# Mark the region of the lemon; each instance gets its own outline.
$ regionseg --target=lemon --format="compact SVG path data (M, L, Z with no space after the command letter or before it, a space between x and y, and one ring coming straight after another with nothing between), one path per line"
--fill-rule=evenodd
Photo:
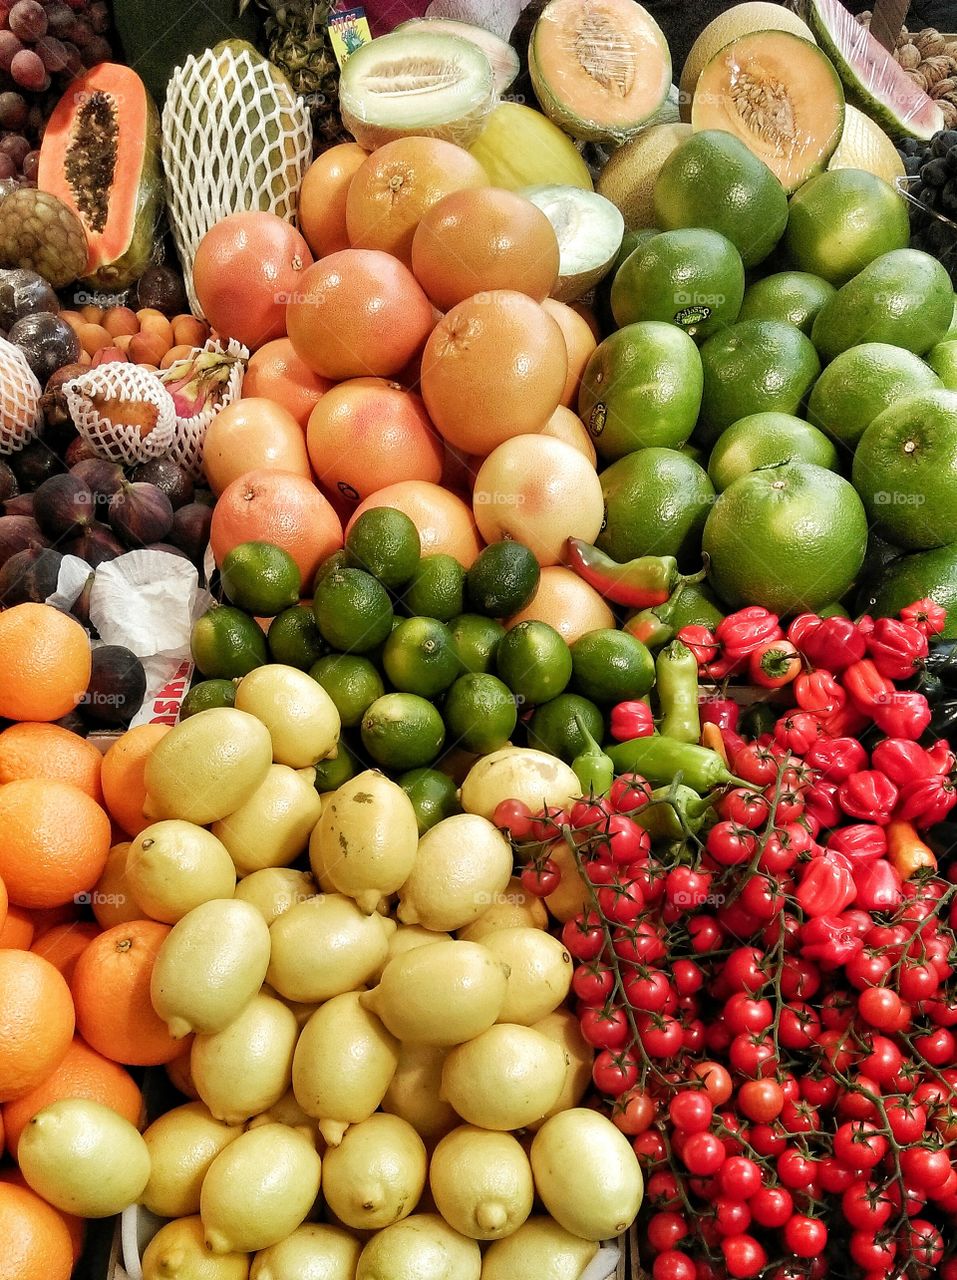
M566 1053L557 1043L533 1029L515 1024L500 1023L494 1026L476 1038L453 1049L447 1057L442 1076L442 1095L466 1122L481 1128L506 1131L522 1128L545 1116L555 1103L564 1084L567 1067Z
M382 972L389 961L412 950L439 942L452 940L449 933L428 930L418 925L398 925L390 937L386 959L380 969L373 977L377 981L381 979Z
M348 1227L364 1230L380 1230L408 1216L418 1203L426 1182L427 1160L425 1145L412 1126L397 1116L377 1113L347 1131L340 1145L329 1150L323 1164L322 1191L326 1203L338 1220Z
M361 1006L358 992L350 992L331 998L312 1015L301 1032L293 1063L293 1086L297 1100L305 1112L319 1120L320 1131L327 1144L337 1145L350 1124L364 1121L377 1109L396 1070L398 1042L375 1015Z
M360 996L360 1004L380 1017L390 1032L402 1041L451 1046L470 1040L492 1026L500 1014L507 991L507 968L480 944L452 940L414 949L392 959L386 966L378 986Z
M109 1107L87 1099L63 1099L43 1108L29 1120L19 1140L18 1161L27 1184L39 1195L61 1211L87 1218L100 1218L117 1214L140 1199L150 1177L150 1155L142 1136L130 1122Z
M98 924L103 930L137 919L143 918L144 912L134 898L127 874L127 864L130 841L115 844L110 849L105 867L92 892L92 910Z
M514 1234L492 1244L483 1256L482 1280L514 1280L518 1277L534 1276L536 1280L579 1280L585 1269L598 1252L598 1245L581 1239L564 1230L549 1216L537 1216L528 1219Z
M512 1233L527 1219L532 1209L534 1189L529 1161L520 1143L510 1134L488 1131L466 1124L455 1129L439 1142L432 1155L429 1172L430 1187L437 1207L445 1221L462 1234L477 1240L499 1239Z
M501 929L524 926L536 929L546 929L548 924L548 913L541 899L527 892L518 877L512 877L503 891L483 913L471 924L458 932L458 937L463 940L481 942L488 934Z
M499 1021L531 1025L556 1009L565 999L570 989L573 966L571 957L560 941L541 929L520 926L489 933L482 942L504 965L508 974L505 1000L499 1015Z
M361 1244L345 1230L326 1224L304 1223L283 1241L257 1254L250 1269L250 1280L354 1280L356 1266L361 1250Z
M241 1126L225 1124L214 1117L204 1102L197 1101L187 1103L161 1115L142 1134L151 1160L151 1173L140 1201L149 1211L163 1218L183 1217L198 1213L202 1181L209 1166L218 1154L243 1131Z
M594 1050L584 1039L578 1017L568 1008L559 1008L534 1024L532 1028L556 1043L564 1050L567 1061L566 1075L561 1092L545 1118L560 1111L576 1107L591 1087ZM532 1123L531 1128L540 1127L540 1121Z
M490 818L498 804L505 799L520 799L535 812L548 804L566 808L581 795L581 786L572 769L555 757L534 749L507 747L477 761L461 784L461 803L465 812Z
M224 817L240 806L264 779L272 759L272 745L268 730L258 719L234 707L211 709L197 714L173 727L157 744L146 763L145 778L149 816L157 818L177 818L204 825Z
M284 764L273 764L260 784L237 809L213 825L212 830L228 851L239 874L244 875L269 867L289 865L304 851L320 815L321 803L314 784L315 770L311 767L298 770Z
M338 741L340 730L340 719L334 703L324 689L306 673L294 667L278 664L271 664L251 671L252 680L244 676L237 687L235 707L252 715L266 727L271 737L273 762L297 768L313 765L333 752Z
M236 871L229 854L220 841L203 827L181 820L165 820L147 827L130 844L126 861L126 878L138 904L147 915L163 923L174 924L195 907L212 899L232 897L236 883Z
M259 992L226 1028L216 1033L196 1035L191 1048L191 1076L200 1096L216 1119L232 1124L242 1123L278 1102L290 1086L293 1055L299 1032L296 1017L286 1005L274 997Z
M436 1214L415 1214L375 1234L362 1250L356 1272L355 1280L481 1280L481 1254L477 1244L456 1232Z
M151 1241L142 1255L142 1280L246 1280L249 1273L249 1258L245 1253L211 1254L205 1244L202 1220L196 1215L165 1223Z
M248 1122L247 1128L251 1129L268 1124L280 1124L299 1131L318 1147L321 1141L315 1119L307 1115L298 1104L291 1087L278 1101Z
M629 1229L642 1203L643 1183L638 1161L627 1138L602 1114L586 1108L574 1108L553 1116L542 1125L532 1142L530 1158L537 1191L545 1207L561 1226L582 1238L596 1241L617 1236Z
M281 996L295 1001L316 1003L355 989L365 983L383 963L387 955L389 938L396 924L375 913L366 916L351 898L333 893L316 896L294 906L277 919L270 929L272 951L267 980Z
M410 873L399 890L398 918L404 923L418 923L429 929L451 931L467 926L477 919L506 887L511 876L513 861L511 845L499 830L485 818L469 813L454 815L439 822L421 837Z
M393 893L406 881L415 861L418 842L418 827L413 803L401 787L376 770L369 770L355 776L341 786L324 809L309 848L332 885L340 892L356 899L363 911L374 912L381 896Z
M231 1022L260 989L269 963L270 932L261 914L248 902L221 899L201 904L181 919L173 928L160 947L151 976L151 996L154 1009L169 1026L171 1034L178 1039L193 1031L209 1033L221 1030Z
M207 1244L214 1254L264 1249L284 1239L304 1221L320 1191L321 1161L312 1143L299 1131L277 1124L248 1129L213 1160L202 1185L200 1210Z
M460 1122L453 1108L439 1096L443 1066L448 1053L446 1047L412 1043L402 1043L399 1049L397 1067L382 1102L383 1111L397 1116L408 1122L424 1140L431 1141L443 1136Z
M317 886L312 874L286 867L260 869L247 875L237 884L235 897L252 905L260 912L268 925L294 906L314 896L317 892Z

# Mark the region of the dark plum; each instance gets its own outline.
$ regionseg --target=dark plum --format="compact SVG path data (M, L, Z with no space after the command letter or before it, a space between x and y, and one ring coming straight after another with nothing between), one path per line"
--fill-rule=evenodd
M137 300L139 308L157 309L169 317L188 312L189 305L182 276L176 269L167 265L158 265L147 268L137 285Z
M26 316L42 312L56 314L59 310L59 303L56 293L47 281L36 272L26 269L8 269L0 271L0 327L8 330L19 320Z
M80 700L79 709L87 718L111 725L126 725L141 706L146 690L146 678L144 668L138 657L127 648L115 645L102 645L93 649L91 678L86 692Z
M194 485L192 479L183 468L168 458L161 457L150 460L135 467L131 477L134 482L143 482L153 484L167 495L174 510L192 502L194 497Z

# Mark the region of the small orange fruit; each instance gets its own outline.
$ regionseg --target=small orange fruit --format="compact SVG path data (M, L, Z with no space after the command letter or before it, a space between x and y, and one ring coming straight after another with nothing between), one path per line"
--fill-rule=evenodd
M151 823L143 814L143 806L146 795L144 776L145 766L154 746L170 730L170 726L159 724L143 724L127 730L108 749L103 759L101 773L105 807L113 819L129 837L133 837Z
M9 949L0 951L0 1102L7 1102L24 1096L43 1081L62 1061L72 1040L75 1024L75 1012L70 990L64 978L50 962L28 951Z
M0 612L0 718L21 721L53 721L76 709L89 684L92 663L89 637L79 622L49 605L25 603Z
M560 633L569 645L589 631L615 627L614 615L608 604L593 587L586 583L572 570L563 566L549 566L542 569L538 588L533 598L524 610L510 618L505 625L509 629L524 620L544 621Z
M24 722L10 726L0 734L0 784L24 778L46 778L70 783L84 791L99 803L102 799L100 776L103 754L89 741L57 725L37 722Z
M69 985L77 960L89 943L101 933L99 924L87 921L73 921L55 925L34 940L30 948L33 953L49 961L64 977Z
M66 1226L71 1242L74 1268L82 1255L85 1243L86 1231L86 1220L80 1217L55 1209L53 1210ZM0 1183L21 1188L34 1194L19 1168L14 1166L0 1170Z
M47 908L72 902L78 895L88 892L103 872L110 845L110 821L105 811L88 795L72 785L46 779L25 779L11 782L0 788L0 873L12 903L29 908Z
M2 1182L0 1186L0 1280L70 1280L74 1263L73 1245L70 1233L62 1215L29 1188Z
M566 304L547 297L542 304L545 311L558 323L565 341L568 366L566 381L561 400L563 406L574 409L577 405L581 380L588 361L597 346L597 340L592 328L581 312Z
M301 428L305 429L314 406L333 383L310 370L297 354L288 338L280 338L261 346L251 357L244 377L242 393L244 398L261 397L283 407L293 416Z
M413 521L419 534L422 555L447 554L457 558L466 569L471 565L484 545L469 506L463 498L436 484L423 481L405 481L390 485L373 493L356 508L346 529L346 533L364 511L377 507L391 507L403 512Z
M369 154L355 142L338 144L324 151L312 164L306 173L299 191L297 212L299 227L316 259L349 247L350 242L346 226L346 198L353 177Z
M240 476L249 471L267 469L293 473L309 479L311 475L303 428L288 409L269 398L254 396L235 401L219 412L210 425L204 442L203 467L211 488L218 495Z
M3 924L0 928L0 950L12 949L17 950L29 950L35 935L35 923L31 913L26 909L10 905L7 910Z

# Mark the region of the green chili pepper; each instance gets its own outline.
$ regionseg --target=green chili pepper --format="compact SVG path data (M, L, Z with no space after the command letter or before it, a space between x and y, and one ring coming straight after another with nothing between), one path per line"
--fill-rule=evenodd
M607 794L614 780L615 774L615 767L611 758L602 748L590 733L580 717L576 717L576 724L586 743L586 749L574 759L571 766L581 785L583 795L597 798Z
M632 739L609 748L608 752L617 773L635 772L643 776L655 787L678 780L691 788L700 795L727 784L750 786L747 782L732 775L716 752L696 744L680 742L657 733L647 737Z
M696 833L707 820L717 799L717 795L702 797L690 787L682 784L672 784L657 788L652 792L651 803L637 811L633 816L635 821L648 832L653 839L681 840L689 833Z
M698 702L698 663L690 649L679 641L674 641L659 653L656 662L656 688L659 702L661 734L681 742L696 743L700 741L701 729Z

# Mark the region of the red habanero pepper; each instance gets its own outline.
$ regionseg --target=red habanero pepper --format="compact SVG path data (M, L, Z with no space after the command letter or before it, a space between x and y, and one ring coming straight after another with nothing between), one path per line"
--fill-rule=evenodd
M826 847L843 855L850 864L852 872L885 856L888 848L888 839L885 827L871 823L857 823L840 827L829 836Z
M873 715L874 707L880 703L885 703L895 691L893 683L881 674L871 659L862 659L851 664L844 671L842 681L845 690L854 706L860 711L868 715Z
M592 586L605 598L616 603L642 609L664 604L681 583L702 581L703 573L689 576L679 574L676 559L670 556L644 556L622 563L614 561L593 545L576 538L568 538L566 546L566 562L581 578Z
M928 597L916 601L902 609L899 614L900 620L914 627L927 637L940 634L943 630L946 623L947 615L946 610L932 599Z
M766 641L784 638L777 615L760 606L748 606L726 616L717 626L714 633L724 655L740 664Z
M827 735L837 737L858 737L871 722L870 717L861 712L854 705L846 704L821 720L822 726Z
M894 816L895 820L911 822L919 829L926 829L943 821L957 802L957 789L951 776L934 774L928 777L915 779L903 785L900 791L900 802Z
M699 716L702 723L712 723L722 730L736 730L740 715L740 705L733 700L706 694L699 699Z
M711 629L703 625L689 624L680 628L677 633L677 637L694 655L700 666L713 661L718 655L719 647L716 637Z
M873 632L875 620L870 614L863 614L856 619L856 625L861 634L866 638Z
M874 628L866 641L868 654L881 674L891 680L900 681L909 679L921 668L929 650L927 637L915 627L907 623L883 616L875 621Z
M920 839L914 826L909 822L894 820L887 826L888 860L896 869L902 880L907 881L924 866L935 872L937 868L937 860L932 850Z
M805 864L800 882L794 896L805 915L809 917L840 914L854 899L856 891L850 865L843 856L832 851L825 851L822 856L813 858Z
M957 760L946 739L939 739L925 752L932 766L932 772L939 774L947 774L952 772L957 764Z
M827 716L845 706L847 695L832 673L822 670L815 670L798 675L794 683L795 702L801 709L822 716Z
M639 700L621 701L612 708L609 721L609 734L617 741L626 741L632 738L649 736L654 733L654 720L652 711L648 704Z
M796 615L791 621L787 629L786 637L800 649L803 638L818 626L822 620L817 613L805 612Z
M855 889L854 905L866 911L871 912L890 913L900 906L903 898L901 877L894 865L887 859L880 858L862 867L855 868L852 873Z
M809 712L799 711L792 711L779 718L774 725L774 736L779 745L798 755L803 757L814 743L825 734L818 718Z
M750 680L759 686L773 689L780 688L794 681L802 670L802 661L795 646L785 638L763 642L758 648L751 652L748 662L748 671Z
M865 638L852 620L839 616L833 616L819 620L817 626L808 626L801 636L797 646L812 666L835 672L843 670L864 657L866 650Z
M886 775L899 787L915 779L930 776L935 773L949 770L938 770L929 752L910 739L891 736L883 739L873 750L871 760L873 767Z
M876 703L872 712L874 722L881 731L893 737L917 740L923 733L931 721L932 714L927 698L918 692L900 690L893 693L886 702Z
M844 815L838 800L839 783L821 779L816 782L804 793L805 807L805 816L811 817L819 823L821 828L833 828L842 820Z
M852 774L866 768L868 763L867 752L857 739L849 737L821 738L814 742L805 754L806 763L817 769L822 777L839 783Z
M898 801L899 790L888 777L876 770L863 770L850 775L839 787L838 800L845 813L852 817L871 821L883 826L889 823Z
M839 913L819 915L804 923L799 930L798 939L802 956L826 969L832 970L842 967L862 951L864 945L860 936Z

